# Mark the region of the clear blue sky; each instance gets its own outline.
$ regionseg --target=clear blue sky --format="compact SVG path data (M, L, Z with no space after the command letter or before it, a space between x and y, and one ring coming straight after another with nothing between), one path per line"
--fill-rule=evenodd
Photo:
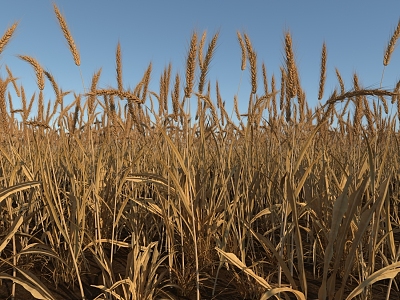
M259 66L259 94L262 94L261 63L265 61L269 80L274 73L279 84L280 76L279 67L283 62L283 37L285 30L291 30L302 85L306 91L309 104L317 105L321 47L325 40L328 49L327 80L324 99L338 86L335 74L335 66L341 72L347 89L351 88L353 72L357 72L363 87L379 87L383 66L383 52L400 17L400 4L399 0L377 1L346 0L324 1L320 0L254 1L192 1L174 0L166 1L100 0L92 1L70 0L54 0L67 22L81 55L81 69L86 87L90 86L92 76L101 66L103 70L99 83L100 87L116 86L115 71L115 53L117 42L121 42L124 86L133 88L140 80L150 61L154 64L150 89L159 92L159 78L163 69L171 61L173 76L178 72L184 78L186 55L192 31L197 30L200 34L207 29L209 40L216 31L221 31L209 74L213 86L218 78L223 99L230 110L241 79L241 53L236 34L238 30L248 34L257 53ZM35 57L44 68L52 73L62 89L83 93L79 70L75 65L54 13L51 0L14 0L3 3L0 13L0 36L15 20L20 22L13 38L0 56L0 73L6 77L5 65L9 66L26 90L28 99L36 91L35 74L29 65L15 56L21 54ZM400 50L396 49L386 70L383 86L391 89L400 78ZM244 113L247 107L250 84L250 75L247 69L243 74L239 98L240 109ZM54 95L50 85L46 81L45 100L54 100ZM14 106L18 109L18 99L14 97Z

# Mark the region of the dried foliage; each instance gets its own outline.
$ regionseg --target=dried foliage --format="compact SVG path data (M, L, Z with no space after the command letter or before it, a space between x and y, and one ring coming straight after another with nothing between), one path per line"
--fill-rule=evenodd
M399 83L392 89L365 89L357 75L353 75L352 89L346 91L340 72L335 69L340 87L316 107L311 107L301 86L290 34L285 33L285 61L280 70L280 91L273 73L269 90L266 65L262 65L263 90L261 96L257 92L257 58L249 37L237 33L241 51L241 70L250 64L251 88L247 113L240 111L238 94L234 97L230 116L219 81L211 82L207 77L219 34L213 36L204 55L203 50L208 35L204 32L199 42L196 32L192 35L186 62L185 83L170 63L160 75L158 95L151 87L151 62L134 90L124 88L122 81L122 64L120 44L116 51L117 87L99 87L100 70L93 75L90 90L74 96L74 101L64 107L63 98L68 93L61 90L54 77L29 56L18 56L34 66L39 90L27 101L24 87L7 67L7 78L0 80L0 281L0 297L51 299L65 298L94 299L267 299L275 296L285 299L397 299L400 265L399 168L399 125L387 102L387 96L400 117ZM54 10L78 66L81 62L64 20L54 4ZM325 88L326 66L326 47L323 43L319 95L321 100ZM194 95L197 100L196 120L185 106L185 99ZM51 82L53 98L47 103L44 75ZM15 29L14 24L0 41L0 53ZM397 37L393 37L383 60L388 63ZM198 87L195 83L197 62L200 70ZM21 286L30 295L25 297L15 285ZM16 92L18 99L11 99L11 92Z

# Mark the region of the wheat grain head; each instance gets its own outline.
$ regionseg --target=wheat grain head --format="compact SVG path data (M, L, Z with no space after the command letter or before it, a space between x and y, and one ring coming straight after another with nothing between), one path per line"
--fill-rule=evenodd
M321 59L320 82L319 83L319 89L318 100L321 100L323 96L325 83L326 77L326 66L327 56L326 45L324 41L322 48Z
M44 76L43 69L36 59L26 55L19 55L18 57L23 60L29 63L34 69L36 74L37 80L37 84L40 90L43 90L45 85L44 80Z
M80 56L76 46L73 38L70 32L66 22L63 16L59 10L56 4L54 3L53 5L54 11L58 20L61 29L68 44L75 63L78 66L80 66Z
M395 48L396 43L398 39L400 36L400 18L397 25L397 26L388 44L385 52L383 61L383 65L386 66L389 64L391 56Z
M0 40L0 54L1 54L7 44L10 40L18 25L18 22L15 22L12 26L7 29Z
M191 40L189 52L187 57L186 72L186 81L185 94L185 98L190 98L193 89L195 72L196 63L197 43L197 33L193 32Z

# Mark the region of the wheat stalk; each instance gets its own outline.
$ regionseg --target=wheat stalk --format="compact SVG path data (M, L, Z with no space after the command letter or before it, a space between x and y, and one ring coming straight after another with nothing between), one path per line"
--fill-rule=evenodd
M14 78L14 77L11 71L7 65L6 66L6 70L10 80L12 83L15 91L18 97L20 97L20 89L19 91L18 87L16 83L16 79L18 78Z
M285 88L287 77L286 73L283 67L280 67L281 75L281 81L280 98L280 111L284 110L283 109L284 102L285 96Z
M221 125L224 126L224 125L225 119L224 121L225 115L226 113L224 108L224 104L222 100L221 94L220 93L218 81L216 81L216 89L217 103L217 107L220 111L220 115Z

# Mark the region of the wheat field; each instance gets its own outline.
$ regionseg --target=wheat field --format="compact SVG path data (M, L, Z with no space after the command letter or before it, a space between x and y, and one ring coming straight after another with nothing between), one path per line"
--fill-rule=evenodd
M186 58L186 76L172 75L172 65L168 65L160 76L159 92L150 90L149 83L154 76L151 63L133 90L123 87L123 60L120 43L116 45L116 86L111 88L98 87L101 69L95 72L88 87L82 82L85 93L63 92L51 73L44 70L36 59L27 55L18 56L34 69L38 91L28 100L24 88L6 65L7 77L0 79L0 296L6 299L371 299L399 299L400 245L400 155L399 151L400 81L391 89L362 87L356 73L346 86L339 71L335 70L339 86L330 96L325 93L328 52L326 45L322 44L318 104L311 108L303 90L292 47L292 36L288 30L284 36L284 60L279 76L268 78L264 63L259 70L259 59L248 35L237 31L238 46L241 50L241 70L252 78L247 112L239 112L237 96L232 101L234 110L227 110L217 82L210 82L207 77L219 35L193 32ZM65 19L54 3L54 12L72 55L71 63L81 68L80 56ZM386 47L380 78L389 64L400 32L400 21ZM19 24L15 22L0 38L0 53L4 50ZM47 83L55 90L53 100L45 103L43 89ZM73 103L64 104L64 96L74 94ZM31 112L34 104L38 107L37 112Z

